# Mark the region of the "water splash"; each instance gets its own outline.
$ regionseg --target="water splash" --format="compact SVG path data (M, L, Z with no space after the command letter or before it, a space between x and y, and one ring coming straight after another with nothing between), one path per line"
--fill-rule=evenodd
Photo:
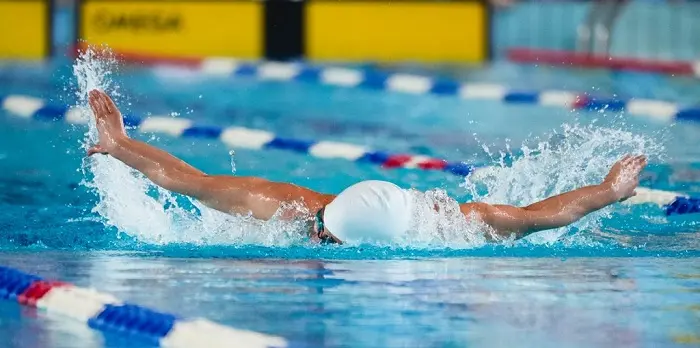
M653 158L661 156L664 148L654 137L642 136L624 130L600 127L593 125L564 125L543 139L536 138L517 149L512 149L508 141L505 151L494 151L487 145L482 146L484 153L492 158L492 166L481 169L465 179L461 187L465 189L473 201L524 206L579 187L600 183L614 162L625 154L645 154ZM412 230L394 246L417 248L481 248L492 239L499 239L490 228L475 218L465 218L460 209L459 203L448 195L444 190L436 189L424 193L412 191L415 208ZM620 243L615 236L601 230L601 224L606 217L610 217L613 211L619 212L626 207L618 205L595 212L568 227L533 234L521 242L513 239L499 240L502 245L556 244L571 247L593 247Z
M151 187L145 180L130 169L115 159L108 156L96 156L85 160L82 168L85 175L92 175L82 183L99 196L97 206L92 210L101 216L106 224L117 227L119 231L126 232L137 237L147 240L157 240L159 232L167 229L169 225L164 211L157 201L146 195ZM121 95L110 78L112 73L116 68L116 61L105 51L98 53L92 50L87 50L78 57L73 67L74 74L77 81L77 89L78 105L81 109L84 118L88 119L89 128L82 146L85 151L93 144L98 142L98 134L94 120L87 104L88 92L94 89L100 89L110 94L119 105Z
M652 137L639 135L625 130L600 127L593 125L571 125L565 124L545 141L540 141L535 144L523 144L520 150L523 155L510 163L504 160L511 154L504 152L493 154L493 166L477 171L466 179L462 186L467 190L476 201L524 206L557 194L588 185L600 183L614 163L626 154L645 154L653 159L662 156L665 147ZM555 241L570 231L599 229L601 220L609 216L613 209L623 209L618 206L603 209L586 217L569 227L539 233L530 237L530 242L547 243ZM593 243L588 237L579 234L568 238L567 242ZM491 153L486 145L484 151Z
M231 171L232 175L236 176L236 165L234 155L235 157L235 152L234 150L230 150L229 153L230 159Z
M208 208L197 202L171 193L155 186L142 175L109 156L97 156L84 161L83 169L86 177L83 184L98 195L98 202L93 211L101 217L101 221L142 242L157 245L236 245L247 244L276 247L309 244L304 234L309 222L274 218L269 221L260 221L248 216L231 216ZM536 138L521 147L518 156L505 152L492 151L487 145L483 147L484 152L493 158L493 167L479 171L466 179L462 187L477 201L523 205L578 187L599 182L613 162L624 153L643 153L654 156L661 155L663 148L652 139L621 130L595 126L565 125L546 140ZM487 242L488 228L474 219L465 219L459 209L458 203L443 191L435 189L424 193L412 192L417 208L414 213L412 230L401 240L389 246L433 249L446 247L463 249L483 247ZM90 119L88 132L82 145L84 150L97 141L97 132L87 104L87 93L94 88L103 89L116 98L118 106L123 97L110 77L117 67L114 59L96 56L92 51L87 51L77 59L73 69L78 82L77 96L85 117ZM610 214L611 209L605 209L587 217L570 227L533 235L528 242L545 243L563 239L565 244L594 245L596 240L588 235L574 232L582 230L589 231L598 229L602 218ZM300 210L301 206L291 205L282 208L276 217L280 217L290 210ZM236 174L234 157L231 153L231 171ZM505 241L504 245L512 245L514 241Z
M404 247L408 246L468 248L483 246L487 241L486 236L490 231L489 227L474 217L466 219L462 213L458 202L447 194L444 190L436 189L425 192L411 191L414 199L414 213L412 227L400 246Z
M239 244L284 245L300 242L303 238L302 232L306 225L306 221L283 221L277 218L264 223L247 216L232 216L210 209L195 201L173 194L154 185L141 174L109 156L96 156L85 160L82 167L85 178L82 184L97 194L99 203L91 210L100 216L106 225L115 227L120 231L145 243L158 244L183 243L206 244ZM88 91L100 88L113 97L118 106L123 98L110 77L117 67L116 60L103 52L98 55L94 50L88 50L76 60L73 71L77 81L78 104L88 122L89 127L82 145L84 151L99 140L93 117L87 103Z

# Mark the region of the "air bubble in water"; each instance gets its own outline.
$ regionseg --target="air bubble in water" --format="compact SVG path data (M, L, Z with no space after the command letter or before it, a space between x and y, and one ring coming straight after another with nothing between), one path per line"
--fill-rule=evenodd
M235 157L235 152L234 150L230 150L229 152L231 168L231 171L233 175L236 175L236 167L235 160L234 155Z

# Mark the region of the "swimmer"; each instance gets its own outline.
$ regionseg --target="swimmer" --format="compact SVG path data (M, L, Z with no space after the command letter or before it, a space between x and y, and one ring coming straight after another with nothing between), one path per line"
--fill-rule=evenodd
M292 217L309 220L309 236L313 241L335 243L354 243L370 241L390 241L399 237L409 229L413 202L408 192L391 183L383 181L362 181L347 188L337 195L319 193L290 183L273 182L257 177L214 176L208 175L166 152L140 141L129 138L126 134L121 113L108 95L98 90L89 92L89 102L95 118L100 141L88 150L87 155L101 154L110 155L143 174L159 187L197 199L207 206L225 213L247 215L264 220L271 219L284 203L296 203L304 206ZM628 155L615 163L600 184L588 186L558 195L524 207L497 205L476 202L460 204L460 210L466 219L479 219L493 230L492 239L521 238L534 232L566 226L599 209L634 196L640 173L647 163L646 157Z

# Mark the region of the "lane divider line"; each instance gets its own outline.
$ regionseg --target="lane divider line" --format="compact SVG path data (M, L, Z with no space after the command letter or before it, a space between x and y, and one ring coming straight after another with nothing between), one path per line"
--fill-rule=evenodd
M252 149L276 149L306 154L316 158L329 159L341 159L357 162L369 163L387 168L406 168L442 171L464 177L480 169L479 167L462 162L455 162L420 155L400 154L393 154L381 151L376 151L360 145L329 141L321 141L280 137L268 131L238 127L201 126L188 119L162 116L153 116L143 119L136 116L127 114L124 118L125 125L138 128L138 132L163 134L175 137L191 137L218 140L230 147ZM43 100L32 97L17 95L0 96L0 103L6 111L19 117L42 120L62 121L71 124L86 124L88 112L77 107L69 107L46 104ZM695 213L700 212L700 200L679 193L643 188L639 188L637 196L627 201L631 204L654 204L663 206L667 215ZM33 111L32 115L27 113Z
M675 120L695 121L700 122L700 106L685 107L681 105L665 101L634 98L626 100L615 98L593 97L583 93L561 90L546 90L542 91L513 89L503 85L487 83L464 83L456 80L401 73L387 73L380 71L330 67L320 67L303 63L257 62L242 61L220 58L211 58L207 59L170 62L167 58L159 59L151 58L145 60L139 56L121 54L126 62L144 62L148 64L177 66L211 76L228 77L252 77L264 80L306 82L341 87L373 89L420 95L427 94L458 97L463 99L499 101L508 104L531 104L550 107L559 107L577 110L624 112L630 115L644 117L664 122L671 122ZM173 74L168 70L153 69L155 75L165 78Z
M82 322L94 330L131 335L145 341L165 347L222 347L279 348L288 347L289 343L283 338L231 328L202 318L184 319L175 315L120 301L112 295L101 293L93 289L81 288L67 283L45 280L38 276L25 273L16 269L0 266L0 298L17 302L21 305L38 308L52 314L62 315L67 318Z
M227 78L232 77L250 77L268 80L309 82L339 87L360 88L401 92L415 94L428 94L473 99L497 101L508 104L525 104L593 111L604 110L615 112L625 112L630 115L647 118L662 122L672 122L678 120L700 122L700 106L687 106L666 101L637 98L626 99L592 96L587 93L561 90L522 90L510 88L504 85L487 83L470 83L448 78L436 78L419 75L400 73L389 73L373 69L356 69L341 67L324 67L302 62L245 61L228 58L191 58L163 57L127 52L116 52L116 57L125 62L157 67L184 68L191 72ZM70 50L73 55L90 48L98 56L105 53L83 45L79 45ZM155 75L164 78L172 77L172 69L152 69ZM695 64L700 70L700 61Z

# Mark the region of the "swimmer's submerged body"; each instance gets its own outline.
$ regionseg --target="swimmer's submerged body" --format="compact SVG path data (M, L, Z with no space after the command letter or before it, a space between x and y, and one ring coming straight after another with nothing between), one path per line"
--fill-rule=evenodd
M324 194L289 183L274 182L257 177L210 176L166 152L140 141L129 138L125 131L121 113L109 96L98 90L89 92L89 102L95 118L100 142L88 150L88 155L107 154L141 172L157 185L165 189L195 198L209 207L226 213L248 215L264 220L272 218L285 203L296 203L304 208L294 212L294 217L309 220L309 235L312 240L337 243L398 239L409 229L413 202L408 192L391 183L383 181L364 181L349 187L338 195ZM492 228L492 238L520 238L534 232L566 226L595 211L634 196L639 182L639 174L647 163L646 157L628 155L613 165L609 173L600 184L588 186L558 195L524 207L505 205L494 205L476 202L460 204L460 210L466 219L478 219Z

